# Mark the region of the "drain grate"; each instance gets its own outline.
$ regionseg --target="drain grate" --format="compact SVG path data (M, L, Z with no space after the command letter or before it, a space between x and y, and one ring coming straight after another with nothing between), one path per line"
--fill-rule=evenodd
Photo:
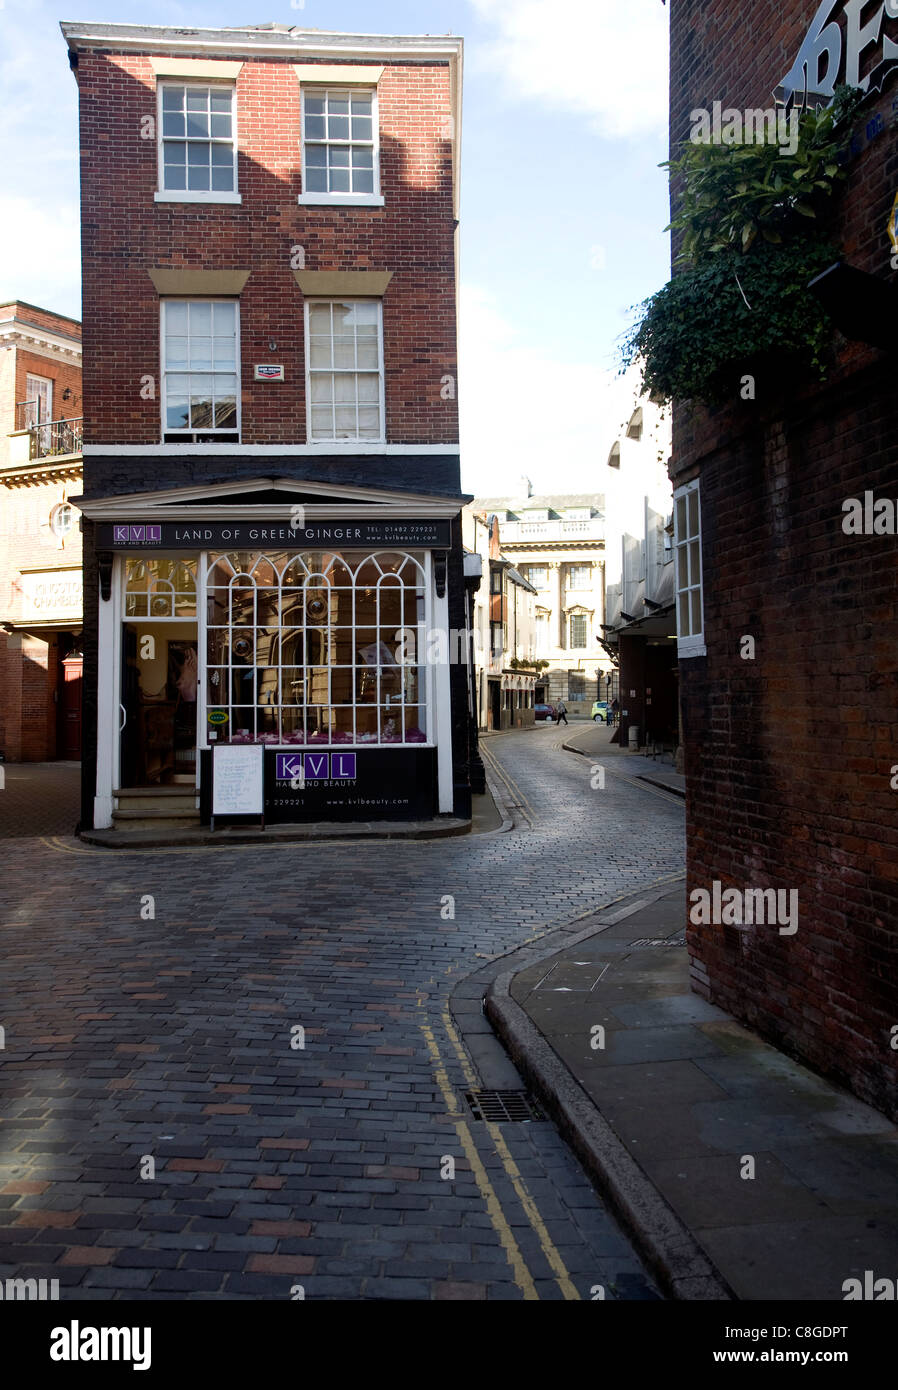
M466 1099L473 1113L475 1119L494 1123L539 1121L544 1118L536 1104L524 1091L478 1090L466 1093Z
M629 943L629 949L641 949L653 947L680 947L686 945L686 934L682 932L668 938L639 938Z

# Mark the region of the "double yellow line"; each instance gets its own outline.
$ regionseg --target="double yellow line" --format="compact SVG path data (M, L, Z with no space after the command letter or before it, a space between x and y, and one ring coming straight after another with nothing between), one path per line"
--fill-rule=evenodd
M420 1025L432 1062L436 1079L449 1113L453 1118L460 1145L467 1159L495 1230L505 1251L516 1284L527 1301L540 1300L534 1280L513 1233L479 1153L468 1123L459 1108L458 1101L449 1081L445 1065L430 1024L422 1019ZM551 1239L537 1207L497 1125L487 1122L486 1128L532 1228L537 1236L544 1256L565 1299L579 1302L581 1296L571 1279L563 1260ZM443 1026L455 1052L469 1090L477 1089L478 1082L446 1007L442 1015Z

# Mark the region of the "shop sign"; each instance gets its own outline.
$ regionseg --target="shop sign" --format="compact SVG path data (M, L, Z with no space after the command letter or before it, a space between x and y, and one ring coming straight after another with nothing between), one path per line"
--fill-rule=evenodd
M898 0L884 0L865 23L861 24L861 13L866 7L857 0L823 0L816 12L791 68L775 90L776 99L787 105L794 100L799 106L827 104L832 100L837 85L843 83L867 91L881 90L888 75L898 67L898 44L882 33L884 19L898 19ZM872 67L865 77L860 76L863 55L875 45Z
M61 618L81 619L83 600L82 576L80 572L48 570L38 572L22 573L20 582L21 596L21 620L46 621Z
M294 527L287 519L282 522L234 521L100 524L98 528L98 549L138 551L146 549L213 549L238 547L244 549L273 546L300 549L308 546L449 548L451 541L449 520L384 520L316 521Z
M303 754L276 754L276 781L283 782L318 780L356 781L356 755L352 753L307 752Z
M218 726L228 723L229 716L227 712L223 710L213 710L208 713L207 717L209 725Z
M254 368L254 379L258 381L285 381L285 369L283 365L267 364L256 364Z
M394 748L341 752L320 750L286 753L265 749L265 824L431 819L434 813L436 785L436 754L433 748Z

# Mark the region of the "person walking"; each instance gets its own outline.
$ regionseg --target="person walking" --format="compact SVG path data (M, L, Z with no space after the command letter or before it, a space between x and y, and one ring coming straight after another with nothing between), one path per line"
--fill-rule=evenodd
M566 706L563 701L559 701L556 707L557 721L560 726L563 721L567 727L568 724Z

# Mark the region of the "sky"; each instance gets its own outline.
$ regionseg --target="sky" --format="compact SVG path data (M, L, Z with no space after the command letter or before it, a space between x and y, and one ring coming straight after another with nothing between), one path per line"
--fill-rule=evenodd
M608 451L632 407L632 382L619 377L619 346L636 306L669 277L667 183L659 164L667 157L668 13L661 0L297 0L269 0L261 9L236 0L214 4L158 1L150 9L131 0L89 0L62 11L43 0L0 0L0 301L17 297L78 318L80 311L77 90L59 20L228 28L268 22L357 33L454 34L465 37L460 254L459 384L463 488L478 495L520 494L524 475L538 492L602 491Z

